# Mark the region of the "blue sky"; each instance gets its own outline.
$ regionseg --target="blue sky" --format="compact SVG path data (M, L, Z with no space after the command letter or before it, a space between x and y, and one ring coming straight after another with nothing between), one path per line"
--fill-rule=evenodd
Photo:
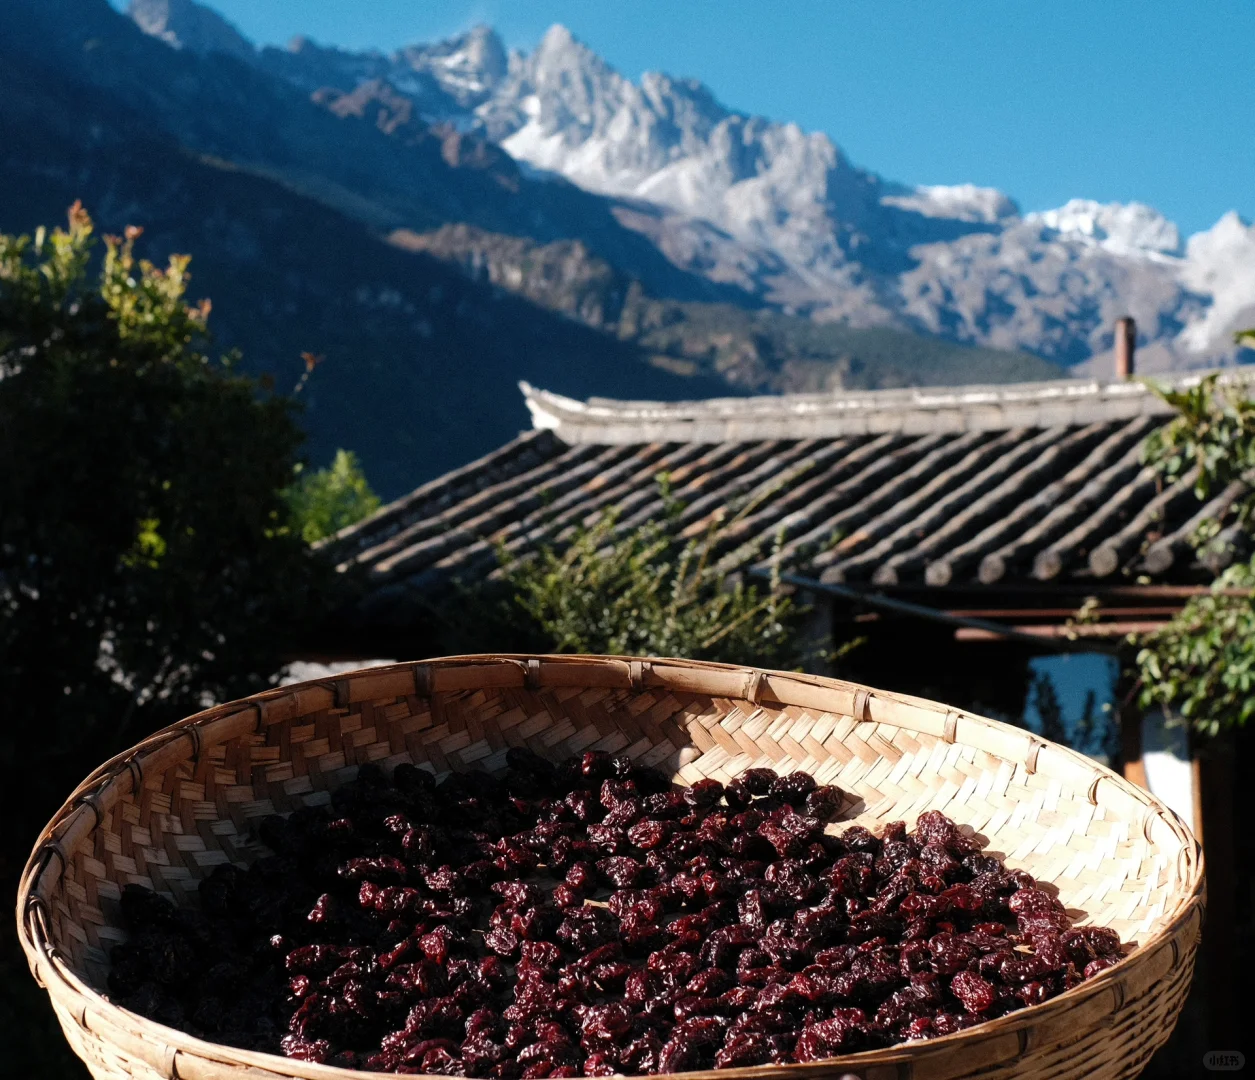
M1028 210L1053 207L1074 196L1150 203L1176 221L1186 234L1209 227L1227 209L1255 218L1255 3L1250 0L935 0L478 0L213 0L212 5L258 43L282 44L300 32L324 44L384 49L450 35L479 21L495 25L508 45L530 50L550 24L559 21L633 79L649 69L702 79L726 105L827 132L855 162L907 183L974 183L1002 188Z

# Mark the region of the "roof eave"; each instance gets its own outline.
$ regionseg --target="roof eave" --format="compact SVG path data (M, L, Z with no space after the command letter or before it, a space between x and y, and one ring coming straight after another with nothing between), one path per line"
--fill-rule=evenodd
M672 402L611 400L596 398L580 401L523 383L519 384L536 429L551 430L566 443L623 444L689 442L710 443L772 439L824 438L887 433L915 435L1062 426L1131 419L1143 415L1168 415L1172 410L1144 380L1064 379L1046 382L840 392L836 394L798 394ZM1255 381L1255 369L1231 368L1155 377L1154 384L1177 391L1193 387L1209 374L1219 374L1221 385L1249 385Z

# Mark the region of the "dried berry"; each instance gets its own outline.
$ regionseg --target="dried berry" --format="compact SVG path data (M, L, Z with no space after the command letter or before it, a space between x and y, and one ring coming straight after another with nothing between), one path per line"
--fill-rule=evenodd
M645 868L642 864L628 856L613 856L598 861L596 865L599 875L610 886L617 889L629 888L639 881Z
M638 822L629 829L627 836L632 845L643 850L651 850L660 846L666 842L671 833L671 827L667 822L652 818L648 818Z
M836 786L827 785L817 787L806 795L804 804L807 815L818 819L822 822L827 822L833 819L838 813L843 801L842 792Z
M332 794L333 815L317 807L262 819L254 832L275 851L248 870L219 866L200 884L200 912L185 912L140 886L127 886L119 905L130 938L110 952L109 991L129 1009L221 1042L345 1068L513 1080L740 1067L811 1061L909 1039L933 1038L1047 999L1120 961L1119 937L1102 927L1072 927L1063 906L1029 876L975 850L971 839L943 814L922 814L914 831L892 822L879 837L859 826L828 832L845 796L806 774L751 770L725 786L707 779L677 791L654 771L594 750L559 764L513 747L505 781L399 767L390 780L372 765Z
M810 774L803 771L798 771L772 780L768 788L768 794L785 802L794 805L803 805L806 799L816 788L816 782Z

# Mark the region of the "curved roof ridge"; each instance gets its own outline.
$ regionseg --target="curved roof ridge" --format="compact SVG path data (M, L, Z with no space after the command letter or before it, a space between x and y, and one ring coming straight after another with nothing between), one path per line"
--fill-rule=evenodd
M596 397L581 401L519 382L535 428L551 430L566 443L720 442L771 439L825 438L890 432L910 435L1067 426L1171 413L1171 408L1149 389L1146 379L1110 380L1089 378L1013 384L983 384L949 387L914 387L829 393L808 393L671 402L615 400ZM1255 368L1229 368L1154 376L1154 383L1178 391L1197 386L1205 376L1219 372L1222 385L1255 385Z

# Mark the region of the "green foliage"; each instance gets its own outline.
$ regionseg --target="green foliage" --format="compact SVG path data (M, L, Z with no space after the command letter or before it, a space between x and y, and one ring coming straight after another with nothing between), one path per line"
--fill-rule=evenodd
M548 544L532 557L516 560L504 549L498 551L503 573L518 607L534 620L554 651L682 657L794 669L806 658L799 636L805 612L772 581L764 588L738 580L729 583L715 555L732 520L714 516L699 535L678 542L669 527L682 508L668 496L664 481L665 516L631 529L620 529L618 509L603 514L592 526L578 529L563 548Z
M299 471L297 480L285 490L284 496L292 516L292 526L308 544L333 535L340 530L365 518L380 507L380 499L371 488L354 453L340 448L329 467L311 472Z
M288 401L266 395L208 355L208 302L186 304L188 257L175 255L163 269L134 256L138 228L105 240L103 258L95 262L92 221L77 203L65 228L26 237L0 236L0 478L0 665L6 685L6 738L0 742L0 759L10 771L18 763L49 786L68 783L137 736L212 701L266 686L325 573L291 529L280 490L291 479L301 438Z
M1246 723L1255 710L1255 568L1248 564L1237 564L1219 576L1211 592L1191 599L1179 614L1159 630L1143 637L1136 659L1142 681L1141 702L1144 707L1157 703L1173 707L1202 734L1209 735Z
M1147 387L1176 410L1178 415L1167 425L1149 435L1144 445L1144 458L1170 481L1176 481L1195 469L1194 487L1198 498L1205 499L1214 491L1249 472L1255 465L1255 404L1238 393L1218 386L1218 373L1203 377L1196 387L1180 391L1168 390L1146 380ZM1249 513L1250 497L1242 503L1244 517Z
M1245 723L1255 711L1255 563L1233 565L1218 577L1209 593L1190 599L1181 612L1160 629L1141 638L1136 656L1142 707L1159 704L1176 710L1199 732L1209 736ZM1255 464L1255 402L1219 388L1215 374L1204 378L1197 388L1177 393L1151 387L1177 410L1177 418L1147 439L1144 450L1146 460L1172 480L1194 469L1196 493L1200 499L1238 478L1249 479ZM1250 524L1255 494L1249 493L1237 500L1232 512L1245 526ZM1206 522L1194 540L1201 550L1213 542L1221 523ZM1250 330L1238 335L1239 343L1255 339Z

